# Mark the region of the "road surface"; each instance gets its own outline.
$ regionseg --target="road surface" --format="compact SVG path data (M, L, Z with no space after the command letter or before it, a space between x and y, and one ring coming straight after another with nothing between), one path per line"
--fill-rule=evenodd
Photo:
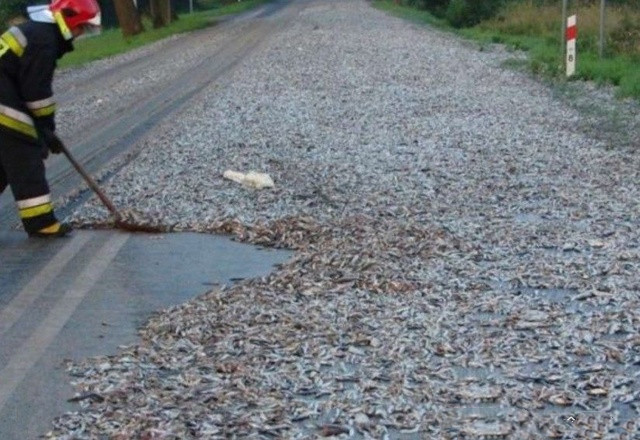
M225 237L200 237L196 234L131 234L114 231L78 230L70 238L52 241L29 239L19 227L13 200L8 190L0 198L0 438L7 440L33 439L49 430L51 420L65 411L77 410L77 404L66 401L74 395L64 365L69 360L114 353L119 345L135 343L137 330L154 311L180 303L215 286L264 275L289 256L289 252L268 250L236 243ZM163 42L150 54L107 64L90 74L62 73L56 84L59 129L73 153L89 171L105 178L135 157L134 143L159 124L182 110L201 89L230 75L236 64L258 48L260 43L278 24L268 19L286 6L287 2L276 2L222 22L216 26ZM90 195L68 162L63 157L49 157L47 171L54 199L58 200L58 216L63 218ZM167 68L164 75L146 79L131 93L119 95L97 111L82 111L83 103L94 101L121 82L144 76L149 65L171 62L172 54L193 50L200 48L191 60L175 69ZM79 116L65 114L68 108L81 108Z

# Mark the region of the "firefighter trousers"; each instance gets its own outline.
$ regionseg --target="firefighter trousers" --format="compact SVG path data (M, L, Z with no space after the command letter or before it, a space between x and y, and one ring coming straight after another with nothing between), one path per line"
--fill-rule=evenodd
M48 184L46 178L42 147L36 142L30 142L14 138L3 134L0 138L0 194L10 185L15 200L17 204L19 216L27 233L34 233L57 222L51 201Z

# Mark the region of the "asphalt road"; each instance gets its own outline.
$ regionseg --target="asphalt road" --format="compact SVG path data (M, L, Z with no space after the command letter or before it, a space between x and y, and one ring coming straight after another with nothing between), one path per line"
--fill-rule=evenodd
M0 196L0 438L4 440L36 438L47 430L52 418L64 411L77 409L77 405L66 401L74 395L64 365L66 360L113 353L118 346L136 341L136 330L154 311L183 301L223 284L268 273L274 265L289 257L289 252L261 249L236 243L225 237L202 237L195 234L129 234L116 231L77 231L68 239L46 241L30 239L19 228L16 210L9 190ZM67 104L91 100L114 84L139 75L151 64L196 47L206 47L208 41L215 40L205 57L197 56L191 64L180 66L178 72L167 70L167 75L142 83L137 93L119 97L98 113L89 111L82 124L65 124L62 120L59 128L74 155L93 174L107 180L112 172L135 157L135 144L153 128L178 112L203 88L214 82L223 83L226 76L272 32L277 29L281 20L291 16L296 8L288 2L275 2L245 14L224 21L216 26L170 40L162 48L145 56L117 62L111 67L99 70L55 94L62 114ZM47 160L48 177L59 216L63 217L91 195L63 156Z
M100 172L108 162L120 157L119 167L135 157L135 143L164 121L179 113L204 88L215 82L222 86L235 67L252 52L257 50L268 35L278 30L284 20L288 20L300 6L285 0L267 4L256 10L222 21L218 25L182 36L143 56L115 60L110 66L55 86L55 97L58 107L58 130L75 157L92 173ZM62 155L47 159L47 176L54 199L64 197L83 186L83 182ZM89 108L71 123L63 119L66 105L99 101L116 84L133 78L141 78L134 92L119 96L100 106L99 111ZM15 229L18 223L13 200L7 190L0 198L0 232ZM174 66L169 62L177 53L193 51L194 47L200 49L190 62ZM144 77L149 66L168 62L164 76ZM58 210L62 216L75 206L65 199L62 206L58 202Z

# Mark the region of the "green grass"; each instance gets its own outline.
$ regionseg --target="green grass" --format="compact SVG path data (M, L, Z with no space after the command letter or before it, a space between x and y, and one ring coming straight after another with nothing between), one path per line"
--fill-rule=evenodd
M446 20L435 17L429 12L397 4L391 0L374 0L374 6L382 10L389 12L398 17L419 23L426 24L441 28L449 28Z
M62 58L58 65L63 68L82 65L89 62L123 53L176 34L192 31L214 25L219 17L230 14L239 13L255 7L269 0L246 0L203 11L179 15L179 19L173 22L168 26L154 30L149 22L144 23L146 31L131 38L123 38L120 29L111 29L103 31L100 35L79 40L74 43L75 50Z
M395 4L393 0L374 0L374 6L401 17L445 29L484 45L496 43L503 44L512 49L526 51L528 55L527 67L534 73L558 80L565 80L564 71L563 50L560 40L560 14L555 7L538 8L531 2L518 3L505 10L497 17L471 28L455 29L442 20L435 18L428 12L405 6ZM603 84L614 84L620 97L631 97L640 100L640 55L638 51L639 43L637 39L639 13L631 9L611 9L608 13L608 27L611 31L606 56L601 59L597 53L597 36L598 12L597 5L580 9L578 17L580 29L577 42L577 71L574 80L590 80ZM514 62L513 67L522 65Z
M494 43L506 45L509 49L514 50L524 51L528 53L528 65L531 71L535 73L553 77L560 76L564 68L563 65L561 48L558 42L551 38L546 38L541 36L529 35L514 35L497 31L496 31L476 27L458 30L457 33L467 38L484 43Z

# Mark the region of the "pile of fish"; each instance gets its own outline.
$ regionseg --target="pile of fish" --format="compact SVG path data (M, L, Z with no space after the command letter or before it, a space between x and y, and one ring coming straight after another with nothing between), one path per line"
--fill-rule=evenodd
M295 249L295 257L268 276L217 289L187 303L157 313L141 331L140 343L110 355L68 365L83 409L57 419L47 438L176 439L200 438L553 439L631 439L640 437L640 305L639 162L634 136L604 129L596 134L587 127L597 120L606 128L610 113L583 115L549 87L501 63L517 55L496 48L482 51L457 37L390 17L361 1L310 1L293 23L265 42L262 50L243 62L225 88L210 87L180 116L143 142L137 158L117 173L107 188L121 206L135 206L172 230L232 234L243 242ZM222 178L226 170L258 170L273 177L274 187L255 190ZM74 214L73 221L90 225L106 215L94 199ZM607 96L607 106L626 109L630 125L640 122L639 106Z

